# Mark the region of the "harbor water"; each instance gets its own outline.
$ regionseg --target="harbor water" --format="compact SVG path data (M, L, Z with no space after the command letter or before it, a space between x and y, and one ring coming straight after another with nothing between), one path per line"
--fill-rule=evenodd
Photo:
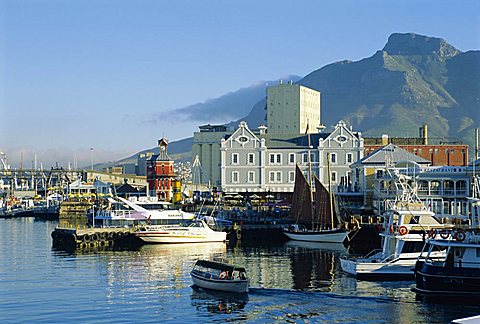
M460 300L456 298L428 299L417 297L411 290L414 282L374 282L358 281L341 273L339 257L350 252L342 245L327 245L289 242L275 245L184 244L180 245L146 245L134 251L80 251L69 253L52 249L51 234L58 222L38 221L32 218L0 220L0 323L37 322L125 323L134 322L161 322L198 323L211 322L286 323L346 322L395 323L447 323L453 319L480 314L480 304L475 300ZM226 258L246 267L252 289L248 295L230 295L193 289L189 273L197 259L210 259L215 257Z

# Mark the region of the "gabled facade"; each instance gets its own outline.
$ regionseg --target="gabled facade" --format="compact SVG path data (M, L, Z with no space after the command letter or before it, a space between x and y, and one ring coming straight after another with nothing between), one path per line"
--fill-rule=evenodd
M373 152L369 155L357 161L351 165L352 175L353 191L363 193L363 206L373 206L374 187L376 179L382 178L386 170L402 162L407 162L416 164L422 166L429 166L430 162L395 145L389 144Z
M349 165L361 156L363 152L361 134L352 132L342 120L336 126L332 133L320 133L303 135L291 138L278 138L262 131L257 133L250 130L245 122L241 122L238 128L231 136L221 141L221 187L224 192L259 192L288 193L293 192L295 177L295 166L298 165L307 178L311 179L310 172L319 178L324 185L328 187L328 166L326 157L328 153L331 159L330 170L333 175L330 179L333 189L337 191L341 186L343 191L351 185Z

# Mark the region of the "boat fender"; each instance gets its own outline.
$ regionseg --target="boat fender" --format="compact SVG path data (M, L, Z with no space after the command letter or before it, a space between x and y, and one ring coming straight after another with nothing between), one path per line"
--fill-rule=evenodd
M393 234L395 230L394 231L394 227L392 224L390 227L390 234Z
M375 229L376 227L376 232L379 233L383 231L383 228L381 224L376 224Z
M465 237L465 232L461 230L460 230L456 232L454 236L455 240L460 241L460 242L464 241L466 236Z
M434 239L436 237L437 233L435 229L431 229L428 233L428 237L432 239Z
M226 272L224 271L220 273L219 278L222 279L226 279L227 275L228 275L228 271Z
M406 226L400 226L399 230L399 234L402 235L402 236L407 234L408 232L408 230Z

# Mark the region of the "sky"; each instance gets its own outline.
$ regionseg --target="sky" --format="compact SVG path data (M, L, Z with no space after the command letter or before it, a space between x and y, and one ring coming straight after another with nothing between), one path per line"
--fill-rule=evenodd
M355 61L368 57L383 48L390 34L397 32L411 32L444 39L461 51L480 49L480 1L404 0L400 1L378 0L327 0L323 1L245 0L240 1L150 0L0 0L0 151L5 152L11 165L17 165L21 159L24 166L30 166L36 154L38 163L48 168L56 162L64 166L68 162L81 166L99 162L117 160L156 145L158 138L165 137L172 141L192 136L197 127L209 121L176 118L175 110L211 99L265 80L279 79L286 75L305 75L325 65L346 59Z

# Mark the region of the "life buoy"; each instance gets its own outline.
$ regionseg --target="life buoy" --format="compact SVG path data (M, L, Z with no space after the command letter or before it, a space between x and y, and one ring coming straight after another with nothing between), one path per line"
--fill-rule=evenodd
M466 236L465 237L465 232L461 230L457 231L454 235L454 239L461 242L464 241Z
M399 230L399 234L402 235L402 236L407 234L408 232L408 230L406 226L400 226Z
M450 233L444 230L445 231L440 232L440 234L441 238L446 239L449 237Z
M431 229L428 233L428 237L432 239L434 239L436 237L437 233L435 229Z
M224 271L220 273L219 278L221 279L225 279L227 276L228 274L229 273Z

